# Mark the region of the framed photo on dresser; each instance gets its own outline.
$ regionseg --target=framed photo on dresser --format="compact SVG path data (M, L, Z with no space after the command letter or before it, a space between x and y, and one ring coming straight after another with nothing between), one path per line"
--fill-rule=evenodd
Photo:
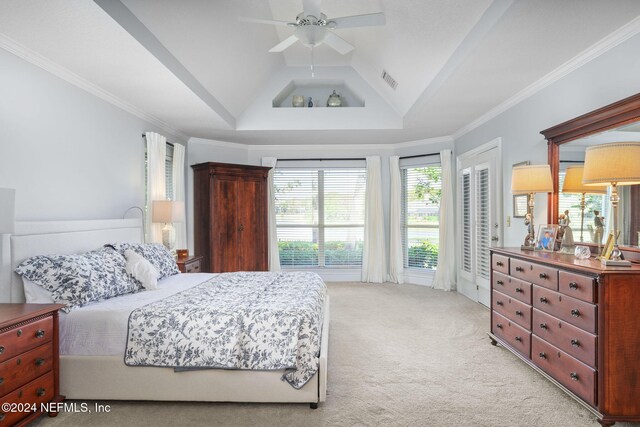
M554 250L557 235L558 231L558 225L554 224L549 224L545 225L540 225L538 231L537 238L535 246L535 250L553 252Z

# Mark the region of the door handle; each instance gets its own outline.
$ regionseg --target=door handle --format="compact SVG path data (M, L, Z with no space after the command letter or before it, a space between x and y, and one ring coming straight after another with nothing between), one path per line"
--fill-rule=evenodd
M492 241L496 242L500 239L496 236L492 236L491 239Z

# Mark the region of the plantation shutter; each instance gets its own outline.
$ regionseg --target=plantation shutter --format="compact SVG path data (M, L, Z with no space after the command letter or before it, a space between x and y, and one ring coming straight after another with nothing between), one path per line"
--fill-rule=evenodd
M462 216L462 270L471 274L472 268L472 242L471 238L472 234L471 211L471 189L470 174L468 170L462 172L461 179Z
M476 249L477 266L476 267L477 275L488 280L490 276L490 256L489 251L491 235L490 212L489 185L489 169L484 169L476 170L476 187L477 191L476 198Z

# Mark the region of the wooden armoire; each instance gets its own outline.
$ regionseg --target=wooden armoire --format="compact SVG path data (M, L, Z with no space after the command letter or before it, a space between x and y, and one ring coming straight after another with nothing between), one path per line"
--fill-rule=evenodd
M230 164L209 162L193 165L194 177L194 234L195 254L203 256L202 272L259 271L268 271L268 234L267 179L270 167Z

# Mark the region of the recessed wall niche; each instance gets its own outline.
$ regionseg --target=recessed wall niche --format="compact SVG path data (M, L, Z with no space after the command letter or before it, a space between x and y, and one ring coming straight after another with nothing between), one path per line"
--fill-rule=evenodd
M342 80L309 79L309 80L299 79L301 80L293 80L280 91L272 101L272 108L300 108L292 106L292 99L294 95L301 95L305 97L304 108L307 108L309 97L313 99L313 108L327 108L327 100L334 90L340 95L342 102L342 106L333 108L360 108L365 107L365 102L363 98L356 93Z

